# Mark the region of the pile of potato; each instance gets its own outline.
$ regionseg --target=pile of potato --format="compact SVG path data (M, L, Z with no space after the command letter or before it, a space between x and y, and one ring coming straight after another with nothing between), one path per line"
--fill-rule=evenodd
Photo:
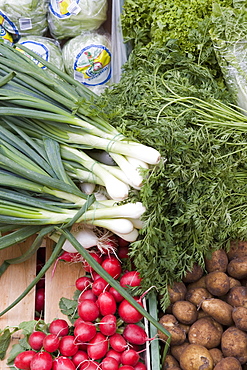
M188 272L182 281L174 283L169 289L170 300L171 304L160 319L160 323L171 333L171 344L163 365L162 370L170 369L175 370L241 370L247 368L247 242L233 241L228 252L222 249L213 252L211 258L205 258L205 266L206 272L199 266L195 264L192 271ZM167 337L159 331L160 338L166 342Z

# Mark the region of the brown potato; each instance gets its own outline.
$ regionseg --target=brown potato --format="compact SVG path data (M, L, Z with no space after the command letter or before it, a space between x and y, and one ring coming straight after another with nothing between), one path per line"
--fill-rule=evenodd
M242 256L244 257L240 257L232 259L228 264L227 269L227 274L232 277L238 280L244 279L247 278L247 256Z
M200 287L203 288L207 289L206 288L206 283L205 281L206 275L203 275L200 279L195 282L191 283L190 282L187 286L186 284L187 290L188 290Z
M220 250L213 251L210 258L205 258L205 267L207 272L209 273L215 271L217 271L226 272L228 263L228 257L226 251L222 249L218 249Z
M183 370L197 370L201 369L206 370L212 370L213 368L213 360L211 355L210 354L208 349L201 345L191 344L187 346L181 354L180 359L180 365Z
M208 298L203 301L200 308L210 316L214 318L217 322L223 325L229 326L233 325L232 314L233 307L229 304L217 298Z
M213 359L213 361L214 367L221 359L222 361L223 355L222 351L218 348L211 348L213 349L209 349L209 351Z
M185 324L191 324L196 321L197 317L197 310L195 305L190 302L183 300L185 301L178 301L173 304L172 309L172 313L180 323Z
M167 354L165 358L164 362L162 366L162 370L168 370L173 369L171 370L177 369L179 368L179 364L177 360L170 354Z
M234 307L232 313L232 317L236 327L241 330L243 331L247 331L247 308L245 307Z
M188 335L188 340L190 344L200 344L209 349L219 346L221 341L221 337L223 332L223 328L222 325L215 321L213 318L209 317L205 317L198 320L191 325Z
M221 361L217 363L217 364L214 368L214 370L242 370L242 367L240 362L234 357L227 357L222 359L221 360Z
M182 280L185 283L190 283L198 281L203 275L204 273L203 268L199 265L195 263L190 271L188 271L185 275Z
M212 295L207 289L198 287L199 288L195 288L188 290L185 296L185 299L190 302L194 304L196 307L200 306L201 302L205 299L208 298L212 298Z
M231 326L224 331L222 335L221 344L221 349L224 356L225 357L234 357L238 359L241 364L242 364L246 363L247 359L247 334L234 326Z
M175 345L171 346L171 355L172 353L173 357L175 357L177 361L180 361L180 358L181 354L184 350L189 344L190 343L186 340L183 344L179 345Z
M247 242L245 241L234 240L230 242L230 248L227 254L229 261L233 260L231 259L247 256Z
M227 295L226 300L227 303L234 307L238 307L240 306L247 307L247 287L241 286L237 286L232 288L231 288Z
M230 289L236 286L241 286L241 282L239 280L235 279L234 278L229 276L230 285Z
M185 295L187 291L185 284L181 281L182 282L174 282L172 286L168 286L168 291L171 305L173 303L174 303L179 300L184 300L185 296Z
M185 324L179 323L179 325L185 333L186 334L189 332L190 326L189 324Z
M186 339L186 335L182 328L180 327L178 322L174 315L170 314L165 314L160 318L159 322L171 335L171 340L170 344L173 345L178 345L183 343ZM166 341L168 337L160 331L158 331L159 338L165 341Z
M199 309L198 312L198 318L196 319L200 319L204 317L210 317L209 314L208 314L201 309Z
M205 279L206 285L207 290L213 295L219 297L224 295L229 291L230 287L230 281L228 275L224 272L218 271L214 271L207 274Z

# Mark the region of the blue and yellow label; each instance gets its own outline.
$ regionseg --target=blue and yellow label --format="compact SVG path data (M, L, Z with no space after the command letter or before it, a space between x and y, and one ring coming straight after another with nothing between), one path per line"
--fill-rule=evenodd
M60 18L66 18L70 17L70 16L78 13L81 9L79 5L79 1L81 0L51 0L49 4L49 9L50 11L55 17Z
M20 42L20 43L37 54L37 55L41 56L44 60L49 61L50 53L49 54L49 49L42 43L34 41L29 40L27 41ZM29 58L37 65L41 68L46 70L46 66L36 59L28 54L27 52L17 47L15 48L22 53L27 57Z
M1 31L0 29L1 35L1 41L4 42L12 44L18 42L20 38L20 33L14 22L12 22L6 14L0 10L0 21Z

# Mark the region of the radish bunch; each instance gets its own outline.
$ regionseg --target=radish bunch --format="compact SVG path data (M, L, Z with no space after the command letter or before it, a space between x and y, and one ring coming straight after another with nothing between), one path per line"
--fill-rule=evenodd
M73 326L69 326L65 319L54 319L48 326L46 331L33 331L28 338L30 349L20 353L15 357L14 365L17 369L28 370L116 370L147 370L143 358L145 350L145 344L149 339L143 327L142 320L144 316L135 308L100 276L88 264L84 264L86 275L78 278L75 283L77 300ZM136 287L140 285L142 279L136 270L123 271L119 256L122 252L122 257L126 258L128 250L119 248L119 255L115 254L100 255L96 252L92 252L93 256L110 275L119 282L122 287ZM142 306L142 299L136 296L135 300Z

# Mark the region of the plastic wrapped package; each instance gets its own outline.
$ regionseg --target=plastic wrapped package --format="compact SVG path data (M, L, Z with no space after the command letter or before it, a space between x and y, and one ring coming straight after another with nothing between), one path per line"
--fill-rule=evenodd
M60 44L55 40L40 36L27 36L25 37L21 37L19 44L24 46L34 52L45 60L55 65L55 66L65 72L64 66ZM45 70L47 68L40 62L31 56L26 52L19 48L18 50L24 53L34 61L38 65ZM53 74L53 72L49 70L49 73Z
M0 10L0 42L5 43L12 46L12 45L20 39L20 36L19 31L17 27L8 17L5 13Z
M50 0L49 4L48 19L50 32L53 37L57 39L66 39L75 37L86 31L91 31L99 29L103 22L105 22L107 18L108 1L106 0Z
M77 36L66 42L62 49L62 53L66 72L71 76L92 90L98 95L108 86L111 78L111 44L109 34L101 34L96 31L88 31L79 36Z
M13 0L0 0L0 7L1 11L5 13L10 20L18 27L19 32L21 36L32 34L33 35L44 35L48 28L47 16L48 10L48 0L23 0L19 1Z

